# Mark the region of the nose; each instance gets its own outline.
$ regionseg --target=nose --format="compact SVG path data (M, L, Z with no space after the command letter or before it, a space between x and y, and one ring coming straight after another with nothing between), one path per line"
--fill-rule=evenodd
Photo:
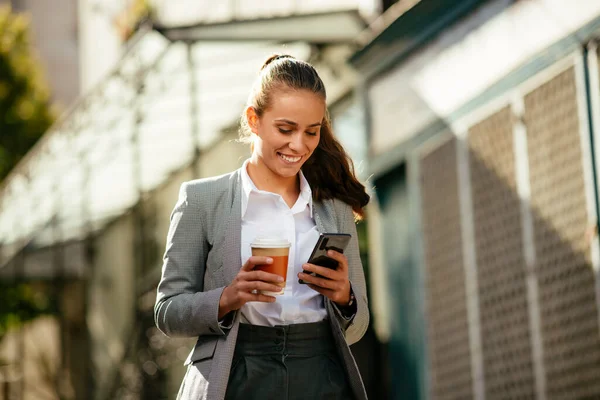
M304 136L301 132L297 132L290 136L289 148L294 151L300 152L304 149L305 145L304 140Z

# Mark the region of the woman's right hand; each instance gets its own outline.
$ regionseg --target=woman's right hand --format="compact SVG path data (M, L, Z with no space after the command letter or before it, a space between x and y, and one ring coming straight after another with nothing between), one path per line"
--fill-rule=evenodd
M276 302L275 297L259 293L260 290L264 291L279 292L281 288L272 283L278 283L283 282L283 278L278 275L259 270L254 270L256 265L269 264L273 262L272 258L261 256L251 256L242 267L230 285L225 287L219 301L219 307L218 318L221 319L230 312L239 309L246 303L251 301L266 302Z

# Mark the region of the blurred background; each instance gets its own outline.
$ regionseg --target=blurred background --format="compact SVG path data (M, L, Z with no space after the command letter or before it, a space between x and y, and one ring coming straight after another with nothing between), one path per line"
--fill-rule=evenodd
M287 53L314 63L325 82L335 132L353 158L359 175L373 195L366 220L358 226L370 297L371 325L364 339L352 347L371 399L600 399L600 259L598 235L600 150L600 0L227 0L0 0L0 399L174 399L184 372L183 363L195 340L167 339L154 327L153 308L170 215L182 181L220 174L238 168L249 154L248 146L236 142L238 122L253 80L267 55Z

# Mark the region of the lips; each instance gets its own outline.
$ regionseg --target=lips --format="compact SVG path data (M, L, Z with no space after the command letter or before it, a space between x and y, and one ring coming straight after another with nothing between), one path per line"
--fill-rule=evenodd
M278 153L278 155L284 162L289 163L295 163L299 162L302 158L301 156L289 156Z

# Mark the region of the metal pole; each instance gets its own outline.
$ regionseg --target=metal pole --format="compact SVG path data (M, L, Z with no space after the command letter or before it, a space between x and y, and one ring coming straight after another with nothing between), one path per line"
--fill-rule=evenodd
M140 136L141 124L143 120L143 112L140 99L144 93L144 84L145 74L138 73L135 78L136 94L137 99L134 102L134 125L131 140L132 162L132 177L134 185L138 195L138 201L134 208L133 212L135 228L135 238L134 239L135 247L133 251L134 257L134 285L135 300L133 304L134 310L134 327L129 335L132 339L130 351L128 352L129 356L135 359L140 347L137 328L142 322L142 315L137 305L137 301L143 290L141 283L144 270L146 266L146 258L145 221L143 196L141 143ZM145 398L145 386L143 383L140 391L137 395L141 398Z
M145 260L145 251L144 247L145 243L144 236L145 222L143 212L142 156L141 154L140 131L140 126L143 120L143 112L141 108L139 98L143 96L144 88L144 76L138 76L135 78L136 92L139 101L134 101L134 125L131 138L132 164L132 178L135 189L137 193L138 201L134 209L134 213L136 228L136 238L134 242L137 244L134 250L135 258L134 262L135 266L135 288L134 286L135 293L139 295L139 279L141 278Z
M25 391L25 360L26 356L25 339L25 322L22 318L21 309L16 309L19 322L17 342L17 365L18 376L16 377L18 389L17 388L18 399L23 399ZM21 250L16 255L13 261L13 272L12 276L13 282L13 287L17 288L17 297L19 294L18 286L22 283L25 272L24 244L17 243L25 239L22 238L15 241ZM15 227L18 233L24 236L21 222L18 227ZM18 221L24 221L21 217Z
M25 321L20 319L18 350L19 368L19 399L25 399L25 373L26 367L25 363L26 355L26 347L25 340L26 338ZM20 252L15 263L16 272L14 276L17 284L21 283L23 280L18 278L20 275L24 275L25 259L24 250Z
M86 159L86 155L85 150L82 150L79 156L81 165L83 169L83 175L82 179L83 185L81 192L81 214L83 234L83 265L84 269L83 280L83 289L84 337L87 354L91 354L91 337L89 327L87 323L87 315L89 310L88 293L90 285L89 283L93 276L93 255L92 222L90 207L89 207L91 199L90 172L90 166ZM85 357L85 370L83 373L83 378L86 383L86 398L90 399L94 399L95 385L94 376L92 373L92 357Z
M600 231L600 185L598 176L600 163L597 144L598 140L595 136L595 130L600 122L600 57L598 51L598 41L592 41L583 47L583 62L585 85L587 115L589 130L590 155L591 159L594 203L595 213L595 225L590 236L592 260L592 267L594 268L596 277L596 300L598 313L600 313L600 270L598 256L600 242L597 237Z
M25 322L22 318L21 310L19 306L14 312L17 314L18 326L16 330L16 342L17 354L13 364L16 373L15 382L16 391L18 395L14 396L15 390L7 384L6 390L9 394L13 394L13 399L23 399L25 390L25 359L26 355L25 342ZM23 280L25 264L24 252L25 252L24 236L22 226L23 218L15 218L18 222L15 223L14 230L16 232L14 244L18 249L12 260L12 266L13 272L11 275L12 285L16 290L16 295L20 297L19 286Z
M2 390L4 398L3 396L3 398L7 400L10 400L9 396L10 394L10 387L8 381L8 377L5 377L2 382L3 386L3 390Z
M59 344L60 352L60 361L57 370L57 379L56 384L60 386L64 380L65 375L65 370L69 368L68 361L68 348L67 344L68 338L67 327L67 323L64 317L64 312L61 311L63 301L64 291L64 279L63 265L64 259L62 251L62 236L60 226L60 182L55 180L52 192L54 193L54 214L51 223L52 242L51 247L52 254L51 261L51 269L53 277L53 298L58 316L57 321L58 321L60 342Z

